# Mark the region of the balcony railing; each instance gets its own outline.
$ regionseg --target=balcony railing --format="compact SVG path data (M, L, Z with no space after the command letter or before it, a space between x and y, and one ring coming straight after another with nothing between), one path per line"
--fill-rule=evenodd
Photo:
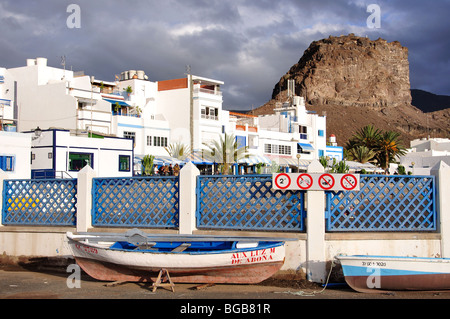
M201 118L214 120L218 120L218 116L213 115L201 114Z
M220 96L222 96L222 92L221 91L217 91L209 89L201 88L195 88L194 91L194 93L203 93L215 95Z

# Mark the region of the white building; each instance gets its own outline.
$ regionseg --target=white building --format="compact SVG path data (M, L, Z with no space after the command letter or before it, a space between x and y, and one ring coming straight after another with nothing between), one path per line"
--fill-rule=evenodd
M30 136L23 134L14 132L0 131L0 169L6 173L10 179L29 179L31 176L30 158L31 140Z
M193 75L190 82L190 75L185 78L176 79L158 82L158 87L157 108L159 111L169 123L170 131L170 141L174 143L182 143L189 146L193 152L201 152L204 143L208 144L213 140L217 140L221 134L225 132L228 121L228 112L222 109L223 98L220 86L224 84L223 82ZM192 118L191 115L191 107L192 109Z
M326 142L326 117L307 111L302 97L293 96L284 103L278 103L274 110L274 114L259 116L258 117L230 112L230 123L234 123L235 130L233 132L242 145L247 145L251 156L256 156L257 160L271 163L274 162L281 166L284 170L289 171L301 169L305 169L313 159L317 159L321 156L326 156L327 147ZM230 129L233 130L232 124Z
M67 136L124 137L133 140L133 155L135 163L148 154L163 159L169 157L165 147L174 142L190 146L195 164L210 164L204 155L205 146L226 133L235 135L241 146L248 146L250 158L241 161L239 172L253 172L255 167L249 167L258 162L276 162L287 170L306 168L310 161L321 156L339 156L339 149L326 148L326 117L315 114L306 110L303 98L289 94L287 102L278 104L274 114L255 117L223 110L223 99L221 89L225 82L193 75L188 75L184 78L155 82L149 80L144 71L129 70L117 75L114 81L103 81L90 76L63 69L49 67L45 58L27 59L27 66L2 70L4 82L13 88L11 95L4 97L8 101L8 117L12 121L17 117L18 131L33 131L38 127L44 131L50 130L54 132L67 131ZM68 159L58 155L50 160L59 162L50 165L39 160L33 158L32 170L72 171ZM58 145L60 141L38 146L34 141L33 148L37 157L38 149ZM64 147L72 147L74 140L66 143ZM86 146L92 143L86 138Z
M17 109L14 98L16 93L16 83L8 70L4 68L0 68L0 131L16 131Z
M25 135L32 140L31 151L31 178L76 178L79 172L84 166L88 165L96 171L98 177L124 177L133 175L133 144L132 140L123 138L109 137L89 138L86 136L79 136L71 135L69 130L50 129L39 132L32 132ZM28 160L30 157L30 149L27 154Z
M407 153L399 158L399 165L404 165L406 172L410 172L414 175L429 175L431 168L441 161L443 161L450 166L450 139L446 138L436 138L428 139L424 138L422 139L417 139L410 142L411 148L407 150ZM391 172L397 168L396 165L391 166Z
M101 81L86 75L78 75L72 71L47 66L47 59L43 58L27 59L27 66L9 69L10 78L17 82L18 119L20 131L30 131L38 127L42 129L59 128L70 130L73 135L81 135L96 134L130 138L134 140L136 154L168 155L162 146L167 146L167 140L169 136L169 127L167 122L161 115L156 113L155 103L156 93L156 83L145 80L143 75L139 72L139 77L123 77L114 82ZM131 93L125 91L130 86ZM166 143L153 143L161 140Z

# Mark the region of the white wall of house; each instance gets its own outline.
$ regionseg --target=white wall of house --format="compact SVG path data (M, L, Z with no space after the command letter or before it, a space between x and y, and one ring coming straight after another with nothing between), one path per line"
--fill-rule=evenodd
M8 161L7 167L2 168L8 176L8 178L15 179L27 179L31 177L30 168L30 161L31 139L29 135L13 132L0 131L0 161Z
M28 131L37 127L45 128L54 127L63 127L67 129L76 129L76 111L77 103L76 99L66 93L66 82L73 80L73 72L47 66L47 60L43 58L39 58L34 64L30 62L27 66L9 69L9 71L17 82L18 126L18 131Z
M41 136L32 141L32 159L31 169L36 170L45 170L54 169L57 173L57 177L69 177L76 178L79 170L84 167L77 167L71 166L71 154L90 154L91 162L91 167L97 171L99 177L109 177L132 176L133 154L132 140L128 139L111 137L99 138L91 138L71 135L69 131L63 130L49 130L42 132ZM119 156L129 157L129 170L119 170Z
M12 131L16 131L15 125L16 115L14 111L14 98L15 88L14 84L15 80L14 78L8 70L4 68L0 68L0 130L2 130L2 125L4 130L8 129Z

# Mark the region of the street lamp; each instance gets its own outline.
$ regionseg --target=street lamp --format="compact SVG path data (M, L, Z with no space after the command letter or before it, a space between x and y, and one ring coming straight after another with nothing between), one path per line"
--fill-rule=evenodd
M39 127L39 125L34 131L34 136L31 138L34 140L40 137L42 132L42 131Z
M297 154L296 156L298 161L298 173L299 171L299 164L301 156L301 154Z

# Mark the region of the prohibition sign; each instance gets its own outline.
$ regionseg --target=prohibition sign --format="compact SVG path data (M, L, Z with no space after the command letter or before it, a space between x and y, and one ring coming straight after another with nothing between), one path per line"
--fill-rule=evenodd
M313 180L310 174L300 174L297 179L297 183L298 187L304 190L310 189L313 183Z
M291 183L291 179L290 179L289 175L288 175L284 173L280 173L282 174L278 174L275 178L275 184L278 188L283 189L285 189L289 187Z
M335 181L333 176L329 174L322 174L319 178L319 185L322 189L327 190L331 189L334 185Z
M357 181L356 177L350 174L343 175L340 181L341 186L346 190L353 190L357 185Z

